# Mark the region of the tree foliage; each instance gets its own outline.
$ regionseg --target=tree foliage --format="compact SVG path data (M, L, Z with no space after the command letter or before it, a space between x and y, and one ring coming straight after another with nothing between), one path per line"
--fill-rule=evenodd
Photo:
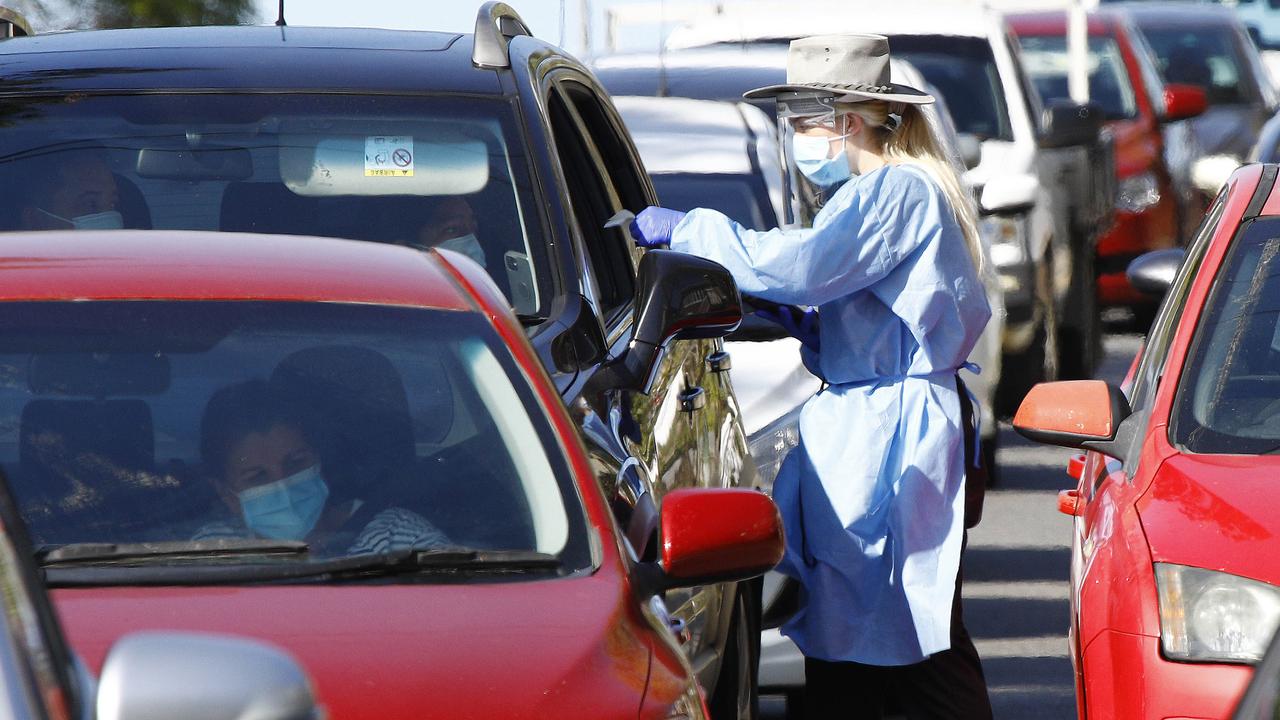
M104 28L151 27L245 24L255 22L257 18L254 0L89 0L94 26Z

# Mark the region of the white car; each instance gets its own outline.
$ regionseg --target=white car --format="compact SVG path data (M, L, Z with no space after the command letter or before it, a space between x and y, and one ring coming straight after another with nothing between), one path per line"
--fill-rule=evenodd
M784 168L772 118L750 104L665 97L614 96L614 102L627 125L664 206L680 210L703 206L720 210L745 226L763 230L785 223L789 215L783 190ZM777 325L752 319L724 345L732 360L730 373L762 489L770 490L784 456L799 442L798 421L800 407L822 386L820 380L808 372L800 362L799 341L780 335ZM765 691L795 693L804 685L803 657L792 642L780 634L778 627L788 616L782 575L770 572L765 579L763 594L764 630L761 637L760 684ZM987 273L987 293L994 315L970 358L984 368L980 377L965 371L964 379L980 400L983 415L982 434L988 462L993 462L996 425L992 411L995 387L1000 373L1003 297L994 274ZM943 108L924 108L955 156L955 132ZM928 85L908 64L894 62L894 79L920 88Z

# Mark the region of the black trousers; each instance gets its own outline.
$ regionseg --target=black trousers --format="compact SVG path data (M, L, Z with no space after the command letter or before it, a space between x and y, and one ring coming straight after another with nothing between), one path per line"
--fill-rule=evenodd
M811 720L880 720L887 706L898 710L911 720L991 720L992 713L984 676L977 651L963 623L961 600L961 573L958 572L951 621L952 648L932 655L918 664L902 666L878 666L849 662L831 662L809 658L805 660L804 716Z

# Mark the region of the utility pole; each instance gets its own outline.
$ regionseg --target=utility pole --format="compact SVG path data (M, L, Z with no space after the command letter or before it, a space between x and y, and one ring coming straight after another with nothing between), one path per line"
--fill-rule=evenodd
M1088 102L1090 98L1088 83L1089 65L1088 50L1088 12L1096 8L1098 0L1074 0L1068 11L1068 24L1067 43L1069 68L1068 69L1068 88L1072 101L1078 103Z

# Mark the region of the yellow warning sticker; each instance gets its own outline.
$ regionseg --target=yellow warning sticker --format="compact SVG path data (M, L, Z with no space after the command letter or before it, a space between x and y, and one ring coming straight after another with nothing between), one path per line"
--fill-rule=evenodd
M412 177L414 173L414 148L412 136L367 136L365 147L365 177Z

